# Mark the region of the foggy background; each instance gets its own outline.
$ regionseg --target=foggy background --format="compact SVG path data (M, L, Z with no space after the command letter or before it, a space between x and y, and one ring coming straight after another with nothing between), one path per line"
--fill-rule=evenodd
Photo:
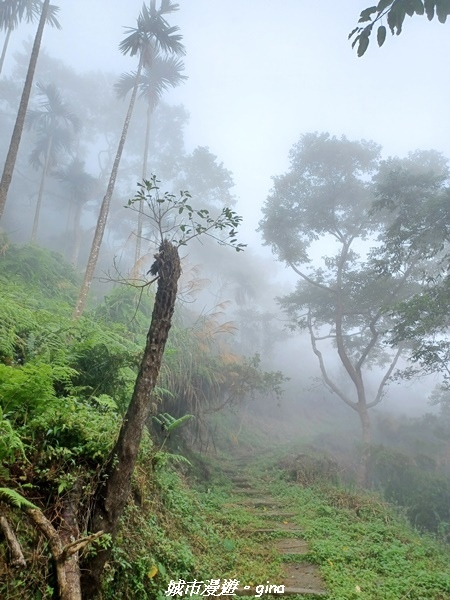
M187 144L207 146L233 174L239 200L238 209L245 217L244 231L247 243L259 245L259 237L254 231L260 218L260 208L271 186L271 177L287 170L287 153L302 132L328 131L333 135L345 135L350 139L372 139L383 146L384 155L405 155L409 150L434 148L449 156L450 146L447 121L450 81L446 67L450 44L447 27L436 20L428 22L426 17L406 18L401 37L388 35L384 46L379 50L374 39L364 57L358 58L347 38L368 2L336 2L328 0L313 3L300 0L282 0L275 4L268 0L179 0L180 11L171 16L170 23L180 27L187 53L184 59L188 81L163 97L168 103L182 103L191 115L187 131ZM99 70L118 73L136 68L135 59L122 56L118 50L126 26L133 27L142 5L142 0L79 0L59 3L62 31L47 27L44 33L43 46L48 52L79 71ZM34 35L35 25L22 26L11 35L11 49L21 49L23 37ZM11 50L4 69L11 66Z
M258 303L269 310L277 311L273 298L290 290L295 278L273 259L269 249L262 246L260 234L256 232L261 215L261 208L271 188L271 177L287 171L289 150L304 132L319 131L355 139L372 139L383 146L383 156L402 155L416 149L435 149L450 156L448 126L449 78L445 67L450 49L448 27L422 18L406 18L401 37L388 36L385 45L380 50L373 39L365 56L358 59L347 38L367 2L339 3L329 0L314 3L297 0L283 0L275 4L266 0L180 0L180 12L170 16L170 23L179 26L187 52L184 58L186 82L163 96L168 105L182 104L190 115L184 135L187 151L206 146L232 175L235 185L232 191L237 200L236 211L245 217L239 240L248 244L247 256L255 257ZM61 31L46 26L41 50L81 73L108 73L108 85L123 72L136 69L136 59L120 55L118 47L127 26L134 27L142 4L142 0L80 0L58 3ZM273 364L295 380L301 363L302 373L320 375L306 337L285 333L277 344ZM427 393L436 382L392 384L389 407L410 413L423 409ZM37 24L22 25L12 35L5 65L5 76L13 73L15 52L28 52ZM126 102L117 103L112 89L105 86L105 102L114 105L114 114L119 128L126 110ZM93 176L96 167L92 158L86 164ZM283 314L276 314L282 331Z

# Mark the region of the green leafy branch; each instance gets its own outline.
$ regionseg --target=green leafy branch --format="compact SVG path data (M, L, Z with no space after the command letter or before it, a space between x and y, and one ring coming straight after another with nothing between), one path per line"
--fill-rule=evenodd
M243 250L246 245L237 242L237 229L243 218L230 208L224 207L218 216L213 216L208 209L195 209L191 202L191 194L187 191L180 191L179 196L166 192L160 195L159 181L154 174L151 179L138 184L138 190L134 198L128 200L126 207L141 212L136 206L141 206L141 201L146 208L143 213L150 223L155 237L151 240L159 245L165 238L177 247L185 245L192 239L205 235L214 239L220 244L232 247L238 252Z
M431 21L436 15L440 23L445 23L447 18L450 14L450 2L446 0L380 0L377 5L371 6L365 9L360 13L360 17L358 23L365 23L370 22L367 25L355 27L349 34L348 39L353 38L352 49L358 43L357 54L359 58L364 55L369 45L369 39L375 25L379 24L377 30L377 43L380 48L385 42L387 30L385 26L379 23L386 17L388 27L393 35L400 35L406 15L410 16L426 14L427 18Z

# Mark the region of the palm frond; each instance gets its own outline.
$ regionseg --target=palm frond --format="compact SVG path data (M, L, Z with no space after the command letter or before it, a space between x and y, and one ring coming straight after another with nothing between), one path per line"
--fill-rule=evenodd
M46 20L47 23L59 30L63 29L62 28L62 27L58 20L56 16L60 9L58 6L54 5L49 5Z
M183 76L181 72L184 68L184 64L182 60L174 56L164 57L157 53L152 60L151 65L145 67L141 75L138 83L139 97L146 100L152 110L156 107L164 92L172 88L174 88L187 79L187 76ZM122 74L114 87L119 98L124 98L134 87L136 81L137 71Z
M145 57L145 62L149 63L152 59L151 50L161 50L170 54L174 54L185 55L185 47L181 42L182 36L175 32L179 31L179 27L170 27L162 15L174 12L178 9L178 5L170 3L172 2L165 0L161 2L160 10L156 9L155 1L151 3L149 8L144 4L137 20L137 27L134 28L130 27L125 28L128 35L119 45L120 51L124 54L129 54L132 56L139 54L143 56L148 53L150 55Z

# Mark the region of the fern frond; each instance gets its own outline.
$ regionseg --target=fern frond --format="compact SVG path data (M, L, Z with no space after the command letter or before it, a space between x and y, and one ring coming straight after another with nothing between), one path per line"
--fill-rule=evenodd
M152 417L159 425L163 427L166 432L169 433L176 429L182 425L191 418L195 415L189 414L185 415L177 419L168 413L163 413Z
M187 421L194 417L193 416L192 414L187 414L175 420L167 427L167 431L170 432L184 424Z
M39 510L37 506L36 506L16 491L12 489L8 488L0 488L0 498L5 502L11 505L11 506L19 508L19 509L28 508Z
M158 451L154 456L152 460L153 467L161 467L165 466L168 462L172 462L178 464L187 464L188 466L192 466L192 463L184 456L179 454L175 454L161 451Z

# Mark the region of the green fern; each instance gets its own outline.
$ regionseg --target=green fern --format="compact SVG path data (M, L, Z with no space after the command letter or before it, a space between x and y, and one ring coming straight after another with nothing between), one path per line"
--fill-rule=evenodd
M171 415L167 413L163 413L157 416L153 416L153 418L161 427L165 431L167 435L182 425L189 420L195 416L191 414L187 414L177 419Z
M19 453L23 459L26 460L25 451L25 446L18 433L13 427L11 423L8 419L4 418L2 410L0 406L0 462L13 461Z
M154 456L152 460L152 464L154 468L162 468L170 462L177 464L185 464L192 467L192 463L183 455L164 452L160 450Z
M28 508L39 510L37 506L36 506L16 491L9 488L0 488L0 498L5 502L11 505L11 506L19 508L19 509Z

